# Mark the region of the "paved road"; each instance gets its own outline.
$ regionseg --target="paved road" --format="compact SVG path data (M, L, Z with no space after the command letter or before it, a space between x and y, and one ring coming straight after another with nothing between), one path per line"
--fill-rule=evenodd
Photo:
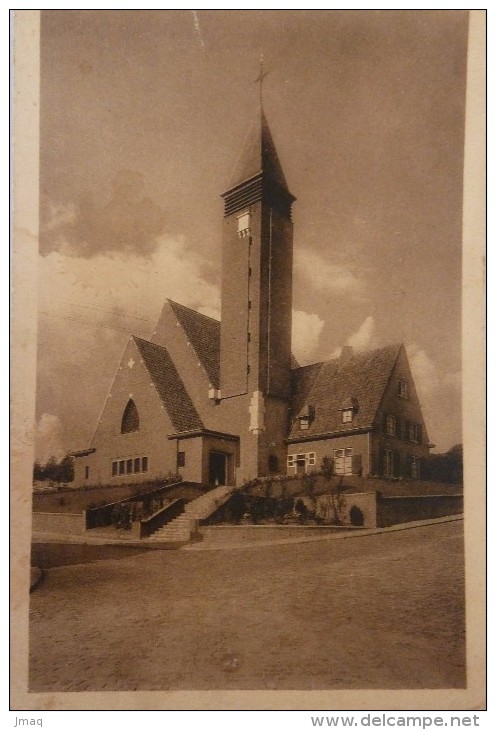
M36 691L211 689L440 688L464 686L463 530L460 521L348 540L333 540L219 552L190 550L142 553L129 558L53 568L31 596L30 689Z

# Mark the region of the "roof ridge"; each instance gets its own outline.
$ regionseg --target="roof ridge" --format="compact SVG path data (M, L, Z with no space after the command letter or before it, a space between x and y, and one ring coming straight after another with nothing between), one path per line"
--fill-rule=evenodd
M200 312L199 311L180 303L173 300L169 298L165 300L174 307L175 306L182 308L194 313L194 314L205 318L217 323L220 323L220 320Z

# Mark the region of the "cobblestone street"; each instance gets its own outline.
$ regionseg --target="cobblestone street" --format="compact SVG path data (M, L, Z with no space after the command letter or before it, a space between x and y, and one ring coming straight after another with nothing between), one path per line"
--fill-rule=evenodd
M353 539L320 541L238 549L160 551L50 569L31 596L30 637L30 691L214 689L441 688L465 686L463 536L463 522L457 521Z

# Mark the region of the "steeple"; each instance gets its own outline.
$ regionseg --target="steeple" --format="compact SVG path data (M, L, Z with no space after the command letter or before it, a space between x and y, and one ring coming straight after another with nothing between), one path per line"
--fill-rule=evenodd
M285 218L291 221L291 206L295 198L289 191L276 150L272 136L264 112L260 109L260 114L255 124L250 131L234 169L229 188L222 196L225 202L225 215L228 216L260 201L277 210Z
M230 191L257 176L262 175L268 181L288 191L288 187L278 157L268 123L263 110L260 110L260 114L249 132L232 174L228 190Z

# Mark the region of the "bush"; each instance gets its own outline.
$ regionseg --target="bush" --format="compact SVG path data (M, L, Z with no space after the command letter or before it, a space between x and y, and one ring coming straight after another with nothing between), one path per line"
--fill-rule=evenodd
M328 456L323 456L321 463L321 472L326 480L331 480L334 473L334 461L332 457Z
M364 516L362 511L357 505L353 505L350 510L350 521L352 525L357 526L364 526Z

